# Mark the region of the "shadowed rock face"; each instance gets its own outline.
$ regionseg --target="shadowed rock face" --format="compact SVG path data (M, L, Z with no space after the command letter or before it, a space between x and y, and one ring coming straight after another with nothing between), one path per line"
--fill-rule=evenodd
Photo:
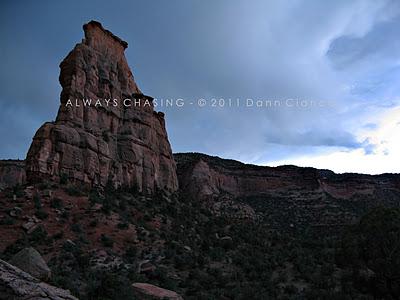
M31 247L29 247L22 250L16 254L11 258L10 263L15 266L28 273L38 279L42 280L46 280L50 278L51 272L45 261L37 250Z
M256 215L263 215L266 222L281 227L282 223L287 223L287 225L306 224L320 226L342 225L351 223L372 207L382 205L388 207L398 207L400 203L400 174L369 175L359 174L337 174L328 170L320 170L313 168L304 168L293 166L265 167L245 164L237 161L219 158L197 153L175 154L180 188L182 192L189 197L216 205L229 205L233 200L241 205L241 208L253 209Z
M84 25L85 38L68 55L60 65L61 71L59 79L62 87L60 108L55 122L45 123L36 133L28 153L26 162L27 178L30 182L39 181L44 178L58 180L60 176L66 176L72 180L90 184L104 186L110 181L116 186L133 186L146 193L153 193L156 188L173 191L177 190L178 185L175 165L165 127L164 114L155 112L153 108L152 98L142 94L136 84L124 54L127 43L105 30L100 23L92 21ZM124 98L141 101L141 105L127 107L123 103ZM81 99L92 99L92 105L84 107ZM94 106L96 99L101 99L102 106ZM113 99L117 99L119 105L111 106ZM108 107L104 99L112 99ZM76 106L77 99L80 106ZM68 104L71 99L72 105Z
M25 161L19 160L0 160L0 190L9 187L14 187L17 183L21 185L25 183L26 179L25 165Z

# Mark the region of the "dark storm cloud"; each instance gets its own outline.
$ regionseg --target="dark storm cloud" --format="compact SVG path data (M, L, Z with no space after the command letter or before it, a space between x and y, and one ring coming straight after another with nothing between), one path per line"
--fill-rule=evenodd
M217 109L192 107L176 108L158 108L167 112L168 133L174 151L197 151L261 163L312 152L322 148L369 149L373 146L357 138L352 118L363 111L377 95L387 100L398 90L389 91L379 88L382 81L397 81L397 71L390 67L398 58L397 44L388 42L397 32L392 31L397 22L398 7L392 1L337 1L333 3L318 1L252 1L181 1L119 1L113 2L97 1L58 3L48 1L1 3L1 39L0 104L3 109L0 113L2 147L0 157L24 157L34 131L45 121L54 119L57 109L60 90L58 82L58 64L83 36L81 25L94 18L130 44L125 54L142 91L157 98L240 98L285 99L290 98L335 100L335 107L300 109L292 108L270 109L243 108ZM371 60L371 55L382 58L391 53L384 62ZM377 47L374 42L384 39L386 45ZM368 97L362 92L369 83ZM380 76L370 74L378 68ZM8 128L12 128L15 134L11 134Z

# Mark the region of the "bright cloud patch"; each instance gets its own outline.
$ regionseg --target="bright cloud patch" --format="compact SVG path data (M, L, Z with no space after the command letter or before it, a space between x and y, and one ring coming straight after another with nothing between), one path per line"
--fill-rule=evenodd
M371 151L365 151L365 149L347 150L339 150L324 154L313 156L302 156L292 159L276 161L267 165L273 165L292 164L302 166L311 166L322 169L330 169L338 173L353 172L374 174L387 173L398 173L400 169L400 162L399 158L400 148L400 107L396 107L385 111L375 116L371 117L371 124L375 124L371 130L369 126L358 134L360 140L366 140L374 146Z

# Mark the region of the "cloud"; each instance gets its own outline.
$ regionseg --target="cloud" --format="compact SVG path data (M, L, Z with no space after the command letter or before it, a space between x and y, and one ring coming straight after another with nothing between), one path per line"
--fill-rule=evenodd
M236 158L244 153L251 151L254 156L263 157L269 156L278 157L276 144L290 146L283 154L288 156L300 154L293 147L301 148L305 151L312 151L308 146L333 148L342 147L352 149L357 147L371 153L373 146L357 139L351 132L359 128L351 120L357 115L364 115L369 103L363 102L362 95L344 87L362 83L366 85L365 76L370 74L360 74L351 80L334 66L335 53L331 50L331 44L335 43L334 50L344 47L336 42L342 37L365 38L372 29L395 16L392 10L386 10L393 3L385 2L362 2L351 3L345 2L328 6L316 3L306 4L298 2L293 5L285 3L271 7L267 4L259 2L258 5L234 7L224 11L230 17L217 32L235 32L218 45L203 45L216 53L208 52L206 58L199 59L203 64L196 69L201 70L204 82L199 81L196 90L213 95L231 95L253 97L285 98L292 97L324 99L334 99L337 104L336 109L263 111L246 111L242 110L230 111L226 114L205 111L197 114L197 122L215 123L217 134L202 133L200 128L194 136L199 137L207 135L206 142L202 144L203 151L213 151L221 155L225 154ZM171 126L178 139L186 128ZM237 134L225 136L227 128L235 128ZM206 66L217 66L204 69L206 59L210 60ZM199 52L187 51L192 55L199 55ZM224 57L219 56L213 59L220 52L225 53ZM243 145L250 145L251 150L244 148ZM192 57L190 61L196 62L196 57ZM185 86L180 89L185 94ZM173 111L169 116L176 117ZM188 84L191 90L194 84ZM217 10L211 14L218 14Z
M22 7L18 4L2 4L4 9L0 11L2 44L0 50L5 64L0 73L0 103L13 107L15 119L21 120L20 132L27 132L20 106L32 110L34 128L53 117L58 105L59 87L57 81L58 63L82 37L81 25L90 19L98 19L109 29L129 42L126 54L139 85L144 92L158 98L238 98L330 100L336 104L332 107L230 108L210 108L186 107L159 108L166 112L168 132L174 152L196 151L258 163L293 160L301 164L314 162L303 157L353 153L373 154L380 149L376 140L359 132L377 130L371 117L385 110L393 110L399 103L400 81L398 32L400 27L399 6L398 1L282 1L276 2L235 0L183 2L173 0L166 3L150 0L145 3L118 1L110 5L105 1L79 3L79 11L75 9L79 2L67 4L40 2ZM0 149L0 156L7 157L12 151L20 156L27 151L20 144L31 142L25 133L18 143L9 143L7 151ZM46 17L39 20L32 11L47 11ZM1 127L8 127L4 112L0 112ZM4 141L15 139L2 130L0 138ZM17 14L24 19L29 28L12 17Z
M400 106L392 109L384 109L373 116L370 116L371 121L379 125L375 129L365 128L358 133L358 137L365 138L367 145L373 145L369 152L367 148L359 149L352 149L345 151L339 149L333 152L322 152L314 155L306 154L300 155L294 158L277 160L266 164L272 165L293 164L303 166L312 166L323 169L330 169L338 173L351 172L367 173L371 174L390 173L399 173L400 165L398 158L398 154L400 150L400 137L398 134L398 120L400 117Z

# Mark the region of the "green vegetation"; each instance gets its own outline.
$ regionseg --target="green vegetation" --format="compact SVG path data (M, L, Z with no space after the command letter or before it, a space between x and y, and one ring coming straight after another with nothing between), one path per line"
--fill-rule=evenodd
M35 212L35 216L40 219L43 220L48 218L48 213L45 211L41 209L39 209Z
M63 185L67 184L68 180L68 175L64 173L63 172L60 176L60 184Z
M101 240L102 244L106 247L113 247L114 242L111 238L104 234L101 235Z
M261 198L241 199L259 211L275 218L280 222L266 222L261 218L253 220L236 220L227 215L217 216L203 203L178 195L166 195L159 191L154 196L144 195L134 190L115 189L109 184L105 190L93 190L88 194L90 206L85 212L91 220L84 220L74 214L63 211L60 218L69 226L71 233L56 232L50 237L41 225L34 232L27 234L3 252L2 258L7 259L27 245L47 249L57 242L59 246L49 263L53 275L51 283L69 290L80 299L133 299L129 285L136 281L147 282L176 291L188 299L397 299L400 292L400 209L381 208L370 210L355 225L344 228L314 227L306 226L287 227L288 219L279 218L273 213L282 206L271 207ZM96 246L106 253L108 261L118 261L108 266L98 262L95 254ZM61 199L53 198L47 205L54 209L64 210ZM40 197L35 195L33 200L36 213L44 210ZM148 260L151 267L138 274L139 265ZM100 235L100 244L97 235L102 227L110 223L112 219L113 225ZM137 240L124 241L134 227ZM94 247L90 234L96 238ZM72 194L84 194L75 190ZM10 222L4 217L3 223Z
M63 208L63 203L62 199L58 198L53 198L52 200L51 198L50 207L52 208L59 209Z
M65 190L68 195L77 197L87 195L86 187L72 184L70 184L65 187Z
M376 298L381 299L397 299L400 294L400 209L382 208L372 210L361 219L360 223L349 230L343 238L341 242L340 252L338 250L337 260L339 265L348 269L351 274L349 278L353 286L367 294L372 295Z
M48 214L44 209L43 211L41 200L39 196L40 195L35 194L33 197L34 205L36 211L35 212L35 216L40 219L43 220L48 218Z

